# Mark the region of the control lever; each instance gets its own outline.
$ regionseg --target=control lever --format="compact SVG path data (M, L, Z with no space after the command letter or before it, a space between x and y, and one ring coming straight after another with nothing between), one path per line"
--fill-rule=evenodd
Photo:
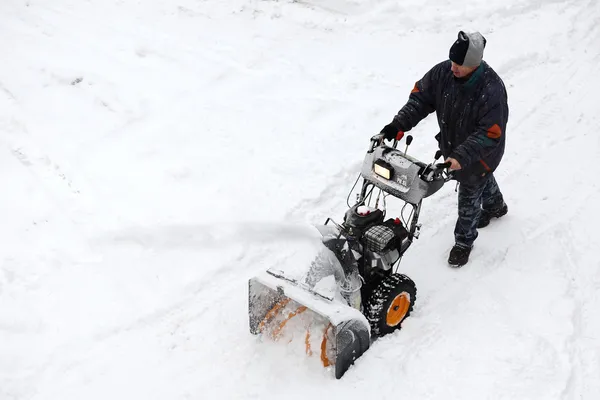
M395 149L397 147L397 143L403 138L404 134L404 132L403 131L399 131L396 137L394 138L393 143L393 148Z
M406 146L404 155L405 154L406 156L408 148L412 142L413 138L412 135L408 135L406 139Z
M435 154L433 163L428 166L428 168L433 168L433 167L436 162L442 155L442 151L438 149Z

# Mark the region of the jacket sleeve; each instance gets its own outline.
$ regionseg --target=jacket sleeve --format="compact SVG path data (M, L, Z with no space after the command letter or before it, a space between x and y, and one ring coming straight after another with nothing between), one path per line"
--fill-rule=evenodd
M506 105L506 96L503 87L496 87L496 90L489 90L483 94L482 101L484 102L479 112L477 125L475 131L470 134L465 141L455 148L449 157L456 159L464 169L477 161L484 163L483 158L490 153L502 142L502 137L505 133L506 124L508 117L508 109Z
M394 118L392 123L398 130L409 131L436 109L436 89L438 85L438 80L444 63L440 63L427 72L422 79L416 82L414 87L411 92L407 103L402 108Z

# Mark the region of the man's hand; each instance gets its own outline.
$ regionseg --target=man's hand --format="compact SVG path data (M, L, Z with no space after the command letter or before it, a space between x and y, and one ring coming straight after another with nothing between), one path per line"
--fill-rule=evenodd
M401 131L390 123L390 124L386 125L381 131L381 132L386 140L394 140L392 139L400 140L404 134L405 133Z
M462 168L460 164L456 159L450 157L446 159L445 162L449 162L451 163L450 170L459 170Z

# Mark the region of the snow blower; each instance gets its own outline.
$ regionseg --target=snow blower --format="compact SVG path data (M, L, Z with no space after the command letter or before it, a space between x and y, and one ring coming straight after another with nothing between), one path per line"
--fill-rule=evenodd
M251 333L270 337L275 340L301 336L307 355L318 355L323 366L331 368L339 380L349 367L367 350L374 339L399 329L412 310L416 299L416 285L410 278L397 272L401 257L419 236L420 228L418 221L422 200L438 191L451 177L447 170L449 163L435 164L441 155L439 150L433 163L426 164L406 154L413 137L407 136L405 152L397 149L397 139L390 147L384 143L382 135L372 137L359 177L349 194L351 194L362 176L362 184L355 204L348 207L341 224L329 218L318 229L325 247L300 278L272 268L249 280L249 321ZM400 217L386 218L386 199L389 195L404 201ZM408 218L404 218L406 206L410 212Z

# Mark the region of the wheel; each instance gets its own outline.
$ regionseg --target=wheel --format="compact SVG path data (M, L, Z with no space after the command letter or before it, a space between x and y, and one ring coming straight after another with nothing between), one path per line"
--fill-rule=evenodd
M374 289L370 295L365 305L365 315L371 326L371 335L374 337L383 336L401 328L402 321L408 317L413 308L416 298L416 284L408 277L401 274L391 274L383 279Z

